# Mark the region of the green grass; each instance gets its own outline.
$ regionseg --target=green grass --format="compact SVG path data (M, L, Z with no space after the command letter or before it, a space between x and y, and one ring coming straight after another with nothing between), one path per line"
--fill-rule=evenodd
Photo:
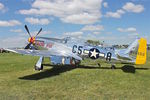
M150 97L150 62L147 62L145 65L139 66L135 66L136 70L135 68L129 66L123 67L123 65L118 64L116 70L111 70L109 64L102 64L102 68L97 67L97 61L87 60L83 62L81 67L77 68L69 66L52 66L48 65L44 67L44 70L40 72L38 71L34 71L34 65L38 59L38 57L17 55L19 54L8 53L10 54L0 54L0 99L3 100L7 99L14 100L28 100L32 99L41 100L58 99L62 100L66 99L68 100L72 99L79 100L90 100L101 99L108 100L112 99L112 100L116 99L142 100L148 100ZM50 60L46 59L44 63L48 64ZM150 60L148 57L148 61Z

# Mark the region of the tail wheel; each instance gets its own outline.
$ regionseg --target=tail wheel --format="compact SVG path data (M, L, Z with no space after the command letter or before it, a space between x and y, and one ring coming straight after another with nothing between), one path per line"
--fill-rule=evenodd
M116 69L116 67L117 66L113 65L112 64L111 69Z

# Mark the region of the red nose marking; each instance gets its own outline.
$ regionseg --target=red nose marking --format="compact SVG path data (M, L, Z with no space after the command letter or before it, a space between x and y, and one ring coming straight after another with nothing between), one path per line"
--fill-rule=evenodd
M31 43L35 43L35 37L32 37L27 40Z

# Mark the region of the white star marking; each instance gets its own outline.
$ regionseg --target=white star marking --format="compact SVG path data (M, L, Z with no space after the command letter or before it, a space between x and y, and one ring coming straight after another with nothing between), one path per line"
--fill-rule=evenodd
M95 56L100 53L95 52L97 51L96 50L95 48L93 52L90 52L92 53L91 56L92 57L98 58Z

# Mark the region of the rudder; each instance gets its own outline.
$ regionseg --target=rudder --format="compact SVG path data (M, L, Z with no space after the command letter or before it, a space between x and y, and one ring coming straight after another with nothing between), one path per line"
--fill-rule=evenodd
M143 38L142 38L137 42L139 42L139 46L136 58L135 64L145 64L146 63L147 55L147 40Z

